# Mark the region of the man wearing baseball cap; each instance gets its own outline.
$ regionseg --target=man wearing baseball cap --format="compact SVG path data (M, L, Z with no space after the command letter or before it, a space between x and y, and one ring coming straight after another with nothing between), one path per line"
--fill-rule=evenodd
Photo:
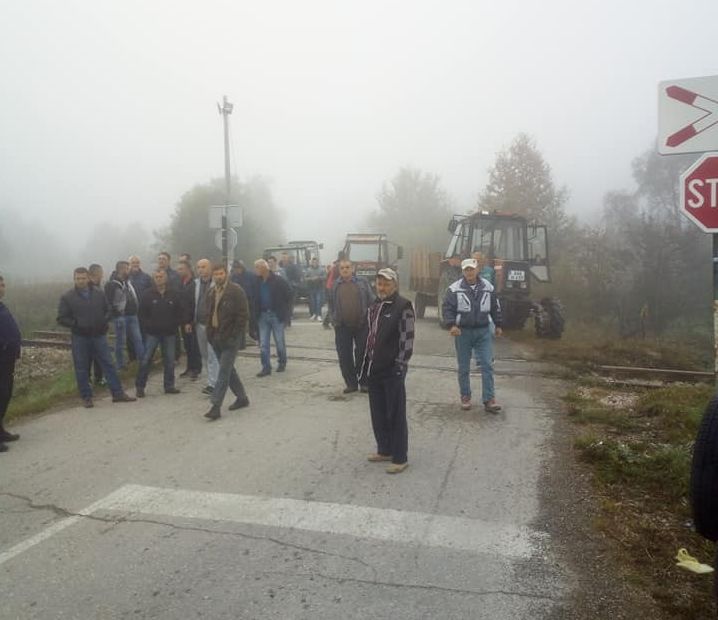
M489 318L494 321L496 337L502 334L502 324L501 309L492 284L488 280L478 277L478 264L475 259L469 258L462 261L461 265L463 277L450 286L444 298L442 308L443 324L454 338L458 365L458 380L461 398L461 407L465 410L471 409L470 363L474 349L481 362L482 386L482 400L485 410L492 413L498 413L502 408L495 400L493 370L493 340Z
M408 467L408 431L407 426L405 380L409 360L413 352L414 328L414 312L411 302L398 294L398 278L396 272L388 267L379 271L376 278L377 298L367 311L368 333L359 375L367 380L372 427L377 445L377 451L368 457L369 462L391 462L385 471L390 474L399 474Z

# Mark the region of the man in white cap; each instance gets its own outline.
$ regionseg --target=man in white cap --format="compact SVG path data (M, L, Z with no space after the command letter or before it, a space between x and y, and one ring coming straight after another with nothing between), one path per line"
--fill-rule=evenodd
M367 380L372 425L378 450L367 458L371 462L390 462L386 473L395 474L403 472L408 467L408 431L407 426L405 380L409 360L413 352L414 328L414 312L411 302L398 294L398 278L396 272L388 267L379 271L376 278L377 298L367 311L368 333L359 375Z
M463 277L450 286L444 298L442 308L443 323L455 339L458 367L458 381L460 390L462 410L471 410L470 363L473 351L477 350L477 357L481 363L482 385L482 400L485 410L492 413L498 413L502 408L495 400L493 369L493 340L490 324L490 317L494 324L496 337L502 335L502 324L501 309L492 284L478 275L478 263L474 258L468 258L461 262Z

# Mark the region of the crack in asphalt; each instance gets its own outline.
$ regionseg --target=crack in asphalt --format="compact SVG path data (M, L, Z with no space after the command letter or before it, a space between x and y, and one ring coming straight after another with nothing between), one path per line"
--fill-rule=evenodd
M131 524L147 524L167 527L175 530L188 531L231 536L262 542L269 542L279 546L321 555L342 559L360 564L371 571L375 580L378 575L377 568L359 558L282 540L269 536L252 535L245 532L232 531L214 528L205 528L197 526L181 525L160 520L147 518L107 517L77 513L53 504L35 504L31 498L18 494L7 492L0 492L0 497L8 497L26 502L28 508L34 511L48 511L65 518L77 517L108 524L115 526L126 523Z
M495 595L519 597L554 602L561 598L535 593L498 589L478 590L430 584L405 583L379 580L375 578L371 580L352 577L340 577L319 572L305 573L288 573L284 571L263 571L266 575L288 576L319 577L323 579L341 584L349 582L365 585L390 587L400 589L409 589L444 592L454 594L460 594L472 596L490 596Z

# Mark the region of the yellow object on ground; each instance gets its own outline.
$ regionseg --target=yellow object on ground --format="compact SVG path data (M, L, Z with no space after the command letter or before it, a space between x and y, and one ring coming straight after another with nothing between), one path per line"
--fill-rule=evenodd
M705 574L714 572L714 570L711 566L698 562L698 560L689 554L685 548L681 548L675 557L677 561L677 566L698 574Z

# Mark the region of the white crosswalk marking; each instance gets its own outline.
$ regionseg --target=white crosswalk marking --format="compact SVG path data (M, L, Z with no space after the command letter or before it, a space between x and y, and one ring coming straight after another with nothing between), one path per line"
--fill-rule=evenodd
M58 522L0 555L1 564L80 520L84 516L100 511L118 512L131 519L133 515L159 515L168 517L232 522L351 536L359 538L450 549L515 558L529 558L547 535L524 527L458 517L343 504L233 494L162 488L134 485L126 485L80 512L80 516L72 516Z

